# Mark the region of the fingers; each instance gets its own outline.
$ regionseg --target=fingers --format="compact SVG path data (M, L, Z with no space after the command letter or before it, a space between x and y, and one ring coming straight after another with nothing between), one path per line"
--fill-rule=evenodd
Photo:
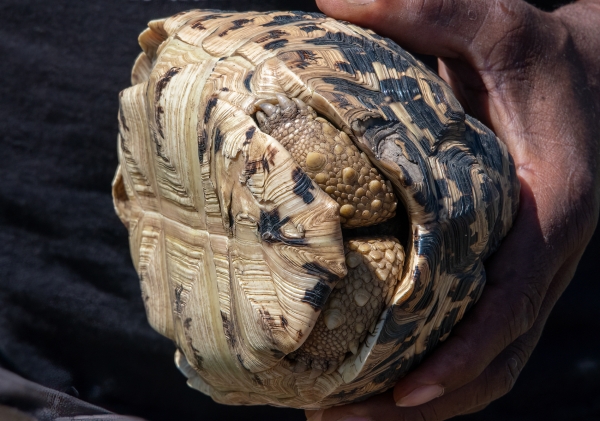
M404 46L417 52L444 57L468 56L474 52L487 52L508 34L513 33L524 27L524 23L535 9L521 0L485 1L416 0L317 0L318 7L325 13L335 18L346 20L368 27L381 34L388 36Z
M415 407L397 407L394 403L393 399L389 392L373 397L366 402L328 409L321 416L320 420L308 419L312 421L334 421L352 419L346 417L354 417L371 421L385 421L389 420L400 421L438 421L445 420L458 415L475 412L484 408L490 402L507 393L512 387L522 368L518 366L517 360L511 357L506 358L510 351L508 349L505 356L505 352L475 380L462 388L434 400L429 403Z
M389 392L374 397L365 402L339 407L331 408L321 413L314 411L307 411L307 415L313 416L309 421L326 421L349 420L353 417L371 421L385 421L389 420L404 421L435 421L448 419L454 416L472 413L483 409L491 402L506 394L511 390L535 347L543 330L545 323L556 300L555 294L560 294L562 287L571 276L578 258L574 256L560 268L552 284L558 285L541 306L538 318L529 330L518 338L493 359L489 365L477 376L473 380L451 392L446 393L442 396L422 405L414 407L397 407L394 402L393 395Z

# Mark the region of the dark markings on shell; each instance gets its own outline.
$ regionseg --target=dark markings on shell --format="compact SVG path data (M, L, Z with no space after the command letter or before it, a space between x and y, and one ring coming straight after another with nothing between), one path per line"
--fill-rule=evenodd
M373 369L374 370L382 369L388 365L396 363L403 353L407 351L408 349L414 345L418 337L418 335L412 336L406 338L404 342L402 342L398 348L382 361L376 365Z
M204 30L207 28L202 24L202 20L199 20L191 25L192 30L193 29Z
M303 201L307 204L311 203L314 199L314 195L309 190L315 190L311 179L297 166L292 173L292 178L295 184L293 188L293 192L298 196L302 197Z
M430 79L425 79L426 82L429 86L433 94L434 99L437 104L445 103L449 103L444 92L440 85L436 82Z
M318 276L320 280L325 282L329 284L336 283L341 278L335 274L316 262L309 262L311 263L306 263L302 266L306 271L309 275Z
M250 92L252 92L251 86L251 82L254 72L252 71L247 74L248 75L244 78L244 82L243 82L246 89Z
M161 96L163 91L174 76L178 74L181 70L181 67L172 67L157 81L155 89L155 101L159 100Z
M216 19L221 18L226 18L231 16L232 15L220 14L210 14L212 15L207 15L203 17L198 20L200 22Z
M294 64L294 66L302 69L306 68L316 61L316 56L314 52L307 50L299 50L294 52L297 55L298 59Z
M478 301L481 295L483 288L485 284L485 279L483 279L468 295L470 300L466 307L465 312L468 312L473 305ZM483 272L484 277L486 276L485 272Z
M311 25L301 24L302 25L298 25L299 29L300 29L305 32L308 33L319 30L323 30L323 29L315 25Z
M126 131L130 131L129 127L127 125L126 120L122 107L119 107L119 121L120 123L122 128Z
M270 349L274 357L280 359L285 357L285 353L279 350L275 349Z
M247 177L251 176L257 173L259 169L264 169L268 171L269 167L268 166L268 162L263 158L259 160L255 160L246 162L244 171L244 175Z
M356 392L360 389L356 388L355 388L348 391L343 390L337 393L330 395L330 397L336 400L344 401L345 399L350 398L356 394Z
M269 40L270 39L278 39L282 37L282 36L286 36L290 34L289 33L279 29L275 29L275 30L268 31L265 35L255 40L255 42L260 43L262 43Z
M435 138L440 140L444 138L445 133L450 128L440 120L435 111L422 97L421 89L417 80L411 77L404 76L398 79L393 78L389 79L380 80L380 87L381 91L390 96L394 102L402 102L405 108L415 124L421 129L429 129ZM431 151L430 140L425 139L425 143L422 146L425 151ZM452 118L458 121L462 119L462 115L457 115Z
M289 323L286 318L282 315L280 317L281 322L281 326L285 329L286 329Z
M321 280L311 289L306 289L304 297L300 300L310 305L315 311L320 311L323 307L327 300L331 292L331 287Z
M425 325L426 325L433 320L434 316L437 314L437 310L439 305L439 298L438 298L433 306L430 311L426 320Z
M317 284L311 289L307 289L304 296L300 301L307 303L316 311L320 311L326 302L331 292L333 284L341 279L336 275L317 263L312 262L310 263L306 263L302 266L306 271L309 274L318 276L319 280ZM299 332L299 338L303 335Z
M164 110L162 106L158 105L155 109L155 120L157 128L158 133L164 140L164 135L161 116L164 114Z
M246 162L245 167L245 176L250 176L256 174L258 170L270 171L270 166L274 164L274 158L278 152L278 150L272 146L268 146L266 151L264 155L259 160L255 160Z
M264 328L268 331L272 331L273 329L278 327L277 324L276 320L273 318L268 310L263 308L263 309L258 311L261 317L261 322Z
M246 131L245 136L246 140L244 143L244 145L249 144L254 135L256 128L255 126L252 126Z
M409 364L404 362L408 359L402 359L400 365L391 365L384 371L379 374L373 378L373 383L378 384L386 383L392 380L395 384L395 381L399 375L399 373L402 369L402 365L406 366L413 362L409 360Z
M279 39L281 40L276 40L268 43L263 46L264 49L269 50L273 50L281 48L289 42L287 39Z
M288 238L282 231L283 226L291 219L287 217L280 219L279 210L275 209L269 212L262 210L260 212L260 220L258 226L258 231L262 240L268 243L274 243L281 242L285 244L298 246L305 245L305 240L302 238Z
M257 374L254 374L252 381L255 386L264 387L264 384L262 380Z
M229 233L233 233L235 220L231 206L227 206L228 210L227 211L229 225ZM229 201L230 204L233 203L233 190L230 190L230 194Z
M188 317L185 320L183 324L184 330L184 334L187 343L193 353L194 357L195 364L195 368L199 370L204 370L203 366L204 358L200 354L199 349L195 348L193 344L192 337L189 331L192 323L192 319Z
M437 187L439 197L449 197L450 193L450 191L448 185L448 181L445 179L435 179L436 189Z
M192 350L194 353L196 364L196 368L200 370L204 371L203 362L204 364L204 358L200 355L198 350L192 346L191 345Z
M379 63L388 68L395 69L399 72L403 72L416 63L412 59L411 63L405 56L405 51L400 54L395 53L377 43L366 38L360 38L340 32L328 32L321 37L309 41L316 45L326 45L333 46L344 54L354 71L359 71L364 74L369 73L375 74L374 63Z
M448 312L445 316L442 322L438 328L432 331L427 339L426 343L426 347L427 351L433 349L438 343L441 337L445 335L450 332L451 328L456 324L457 320L458 313L461 308L455 308Z
M353 82L337 77L321 77L322 82L333 85L336 91L340 93L352 96L359 100L364 107L370 109L377 109L379 104L384 101L383 95L379 92L373 91ZM393 113L389 116L385 116L391 119L397 119Z
M156 155L163 160L163 162L169 163L169 160L167 156L163 153L162 149L163 147L161 142L158 138L157 134L155 130L151 129L151 136L154 144L156 148Z
M299 10L291 10L293 11L289 11L289 13L294 15L303 17L308 16L309 18L316 19L322 19L327 17L323 14L318 12L307 12Z
M272 21L264 24L261 26L266 27L284 25L295 22L304 20L303 16L300 16L292 14L290 15L280 15L274 16Z
M405 317L401 316L407 314L398 306L392 306L387 312L384 327L377 341L378 344L385 344L393 342L399 344L405 341L408 337L412 335L418 324L418 320L407 321Z
M457 275L458 279L455 284L453 288L448 292L448 296L450 297L452 302L461 301L465 298L473 285L473 283L479 280L470 273Z
M175 289L174 294L175 292L175 312L179 314L181 314L185 305L185 304L182 298L182 294L184 290L183 286L182 285L178 285Z
M322 37L309 41L317 46L326 45L337 49L343 53L351 68L364 74L376 74L374 63L379 63L383 68L394 69L399 73L404 72L411 67L418 65L414 58L398 48L387 48L380 44L366 38L361 38L338 32L328 32ZM432 108L420 97L422 93L417 80L411 77L404 76L397 79L393 78L380 80L381 96L371 95L371 99L384 113L388 119L393 120L397 119L393 112L385 110L385 97L392 98L392 102L402 102L411 118L419 128L428 128L439 142L444 138L443 134L450 128L441 122ZM448 108L451 121L461 122L463 118L462 108L458 106L456 112L452 111L454 103ZM357 96L354 92L356 88L351 89L347 87L341 91ZM432 145L428 145L426 150L431 149ZM343 89L343 83L337 83Z
M348 101L345 95L336 92L332 93L333 101L338 107L342 108L346 108L351 106L351 105Z
M247 369L244 365L244 361L241 355L240 354L236 354L236 357L238 361L243 368Z
M396 121L388 122L381 118L371 118L362 122L361 125L366 129L363 136L368 142L371 148L377 156L381 154L381 145L390 140L394 140L398 138L404 140L406 129L403 123ZM410 150L410 154L405 148L401 148L399 152L402 152L409 162L418 163L420 155L416 149Z
M221 310L221 315L224 334L226 339L228 343L231 348L235 348L234 347L236 343L236 337L234 331L234 326L232 322L228 318L226 314L222 311Z
M230 91L229 88L225 87L222 87L220 90L223 92L228 92Z
M219 151L220 151L222 145L223 139L223 135L218 127L217 127L215 131L214 142L214 146L215 150L214 151L215 153Z
M416 312L422 310L428 306L430 304L434 294L433 295L432 286L433 288L432 283L426 283L424 291L420 292L420 296L419 300L412 310Z
M427 168L428 165L419 151L417 146L407 138L405 126L400 122L393 121L388 123L382 122L382 125L373 124L367 130L364 135L364 139L367 140L372 150L379 156L397 163L402 173L401 181L403 181L404 186L412 186L415 181L407 171L403 162L405 160L417 165L418 171L415 175L423 177L421 169ZM425 212L430 213L438 212L439 208L438 196L430 191L430 184L424 180L424 182L419 182L413 192L413 197L416 202L425 208Z
M341 71L354 75L354 71L350 63L342 61L339 61L335 63L335 66L336 70Z
M465 129L465 142L470 147L478 162L489 168L501 169L503 153L500 144L491 130L467 114ZM491 250L495 250L500 242L502 229L505 222L502 218L492 218L491 214L487 213L488 221L496 220L496 224L491 232L485 252L481 254L481 259L485 260L489 255ZM514 220L518 207L518 187L510 182L506 193L506 197L516 198L511 201L512 205L510 212ZM496 192L490 192L491 200L496 200L495 195L507 188L502 186L499 178L495 178L498 180L493 184ZM516 171L512 157L509 154L509 179L516 180ZM502 200L498 202L498 216L505 212L506 200ZM491 212L492 206L487 206L487 212ZM476 132L471 126L474 126L480 133Z
M473 155L466 153L458 148L447 148L442 152L438 152L437 156L440 164L447 174L447 178L455 181L456 186L462 194L461 196L468 196L469 202L464 204L469 208L473 207L472 194L472 185L470 172L472 167L477 164L477 161ZM461 209L458 209L455 215L459 215L463 213Z
M218 100L217 97L211 97L207 104L203 118L204 124L208 124L212 111L216 105Z
M199 161L201 165L203 163L204 155L206 152L207 139L207 135L206 130L203 130L202 132L198 134L198 151Z
M233 25L217 35L220 37L222 37L226 35L231 31L241 28L248 23L252 22L254 20L252 19L238 19L231 22Z

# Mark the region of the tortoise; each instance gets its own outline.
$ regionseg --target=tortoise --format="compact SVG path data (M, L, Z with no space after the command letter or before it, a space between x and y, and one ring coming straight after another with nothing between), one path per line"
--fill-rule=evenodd
M128 229L132 259L140 279L143 300L151 327L177 344L175 360L190 386L225 404L267 404L316 410L360 400L388 389L440 342L478 299L485 283L484 260L495 250L511 226L518 206L519 185L511 156L492 131L464 112L448 85L431 70L393 42L363 28L315 13L293 12L246 13L194 10L151 22L138 39L143 50L132 69L132 86L120 93L118 150L120 163L112 186L116 212Z

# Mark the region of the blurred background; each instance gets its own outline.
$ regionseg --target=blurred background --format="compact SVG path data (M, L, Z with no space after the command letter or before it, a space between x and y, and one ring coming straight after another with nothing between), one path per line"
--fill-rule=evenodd
M118 92L129 85L130 69L139 51L137 36L150 20L195 7L235 10L265 10L292 9L318 11L312 0L189 1L143 0L79 1L0 1L0 271L0 366L32 381L119 413L135 415L154 421L226 418L238 420L304 420L303 411L265 407L230 407L218 405L200 393L189 389L173 362L174 344L154 332L146 322L137 277L130 261L126 230L114 214L109 187L117 164L116 148ZM463 420L600 420L600 230L596 230L575 277L549 319L539 345L512 392L480 413L459 418ZM560 4L544 2L537 5L549 11ZM8 402L0 390L0 404Z

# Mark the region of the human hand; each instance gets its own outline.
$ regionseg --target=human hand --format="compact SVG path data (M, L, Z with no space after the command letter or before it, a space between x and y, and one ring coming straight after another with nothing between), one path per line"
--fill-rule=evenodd
M370 28L413 51L439 57L439 73L452 87L467 112L484 122L506 143L513 157L522 186L519 214L512 229L498 250L486 263L488 281L480 301L454 330L446 342L441 345L417 368L398 382L394 389L363 402L319 411L306 411L310 421L359 420L440 420L480 410L510 390L537 343L550 312L569 282L597 224L600 199L600 1L582 1L561 8L552 13L545 13L520 0L449 1L445 0L317 0L319 7L328 15Z

